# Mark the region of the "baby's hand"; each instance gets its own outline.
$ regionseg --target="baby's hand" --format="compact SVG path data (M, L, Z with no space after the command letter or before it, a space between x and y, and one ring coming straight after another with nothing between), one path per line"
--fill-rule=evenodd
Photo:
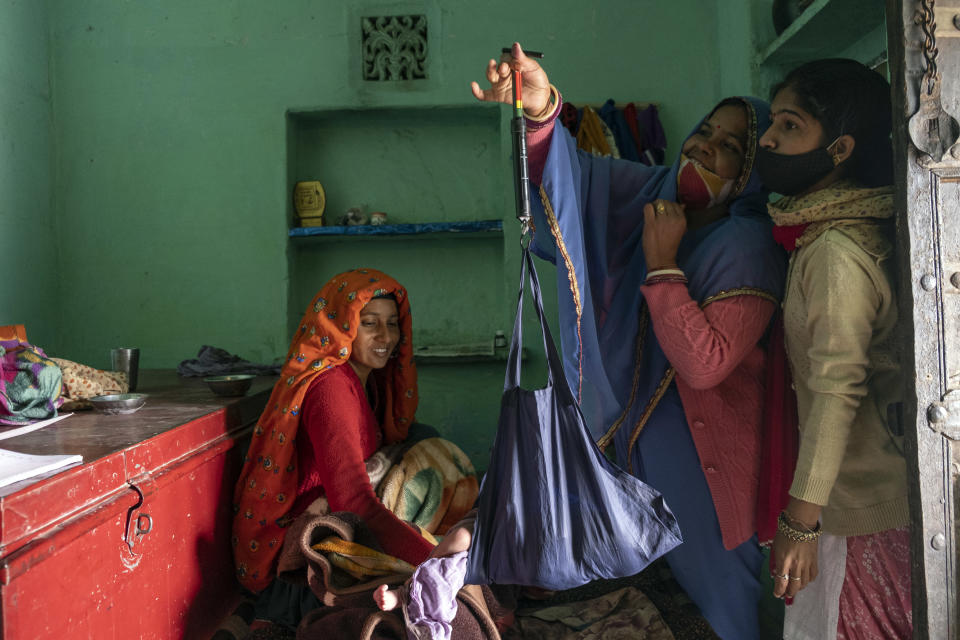
M398 590L389 590L387 584L382 584L374 592L373 597L379 608L384 611L390 611L396 608L400 603Z

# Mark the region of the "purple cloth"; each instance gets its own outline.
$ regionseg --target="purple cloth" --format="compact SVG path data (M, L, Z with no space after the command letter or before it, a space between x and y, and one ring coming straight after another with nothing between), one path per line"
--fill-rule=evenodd
M641 161L649 165L662 165L664 161L667 142L665 133L659 118L656 105L650 105L645 109L639 112L637 118L642 138L642 143L644 150L644 157ZM764 128L767 123L761 123Z
M409 640L449 640L452 632L452 622L458 610L457 594L464 584L467 560L467 551L463 551L445 557L429 558L416 569L410 581L405 610Z

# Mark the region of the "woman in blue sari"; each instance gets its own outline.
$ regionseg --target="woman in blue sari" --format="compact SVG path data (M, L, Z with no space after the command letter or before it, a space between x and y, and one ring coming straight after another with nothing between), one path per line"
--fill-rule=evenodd
M744 640L759 637L758 616L762 554L756 538L755 510L758 481L765 353L761 344L782 293L786 255L773 243L766 207L767 193L752 168L758 141L769 121L769 105L754 98L727 98L711 110L684 142L681 155L671 167L656 167L579 152L571 135L553 124L563 102L541 67L517 45L498 62L491 60L486 69L489 90L473 82L472 91L479 100L511 103L510 82L513 69L522 70L531 178L540 185L540 198L534 198L534 252L557 265L560 332L566 377L601 448L613 443L618 462L663 494L678 520L685 543L665 556L676 578L721 638Z

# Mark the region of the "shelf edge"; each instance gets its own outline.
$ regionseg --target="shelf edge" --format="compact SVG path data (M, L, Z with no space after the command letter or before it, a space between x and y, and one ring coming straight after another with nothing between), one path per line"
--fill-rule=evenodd
M503 220L481 220L477 221L418 223L386 225L329 226L319 227L295 227L289 229L289 237L342 236L384 236L415 235L437 233L472 233L481 232L502 233Z

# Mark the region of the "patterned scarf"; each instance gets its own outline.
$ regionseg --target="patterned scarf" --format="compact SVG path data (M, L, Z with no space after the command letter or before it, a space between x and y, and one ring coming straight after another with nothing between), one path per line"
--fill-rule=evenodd
M404 440L413 421L418 399L411 333L412 319L406 290L394 279L374 269L356 269L334 276L310 303L291 344L281 375L256 426L235 491L232 541L238 578L244 586L254 591L264 589L273 579L273 565L281 549L286 530L293 518L289 511L296 497L299 477L297 466L296 439L303 399L312 381L325 372L348 363L362 308L374 297L393 293L397 302L401 335L396 354L382 370L372 372L371 379L378 386L377 393L383 408L382 429L387 444Z
M775 237L788 238L795 243L796 248L804 246L829 229L838 229L848 236L869 253L875 256L887 255L892 247L889 236L885 231L894 212L892 187L864 188L849 180L842 180L826 188L807 195L786 197L768 205L768 211L776 226Z

